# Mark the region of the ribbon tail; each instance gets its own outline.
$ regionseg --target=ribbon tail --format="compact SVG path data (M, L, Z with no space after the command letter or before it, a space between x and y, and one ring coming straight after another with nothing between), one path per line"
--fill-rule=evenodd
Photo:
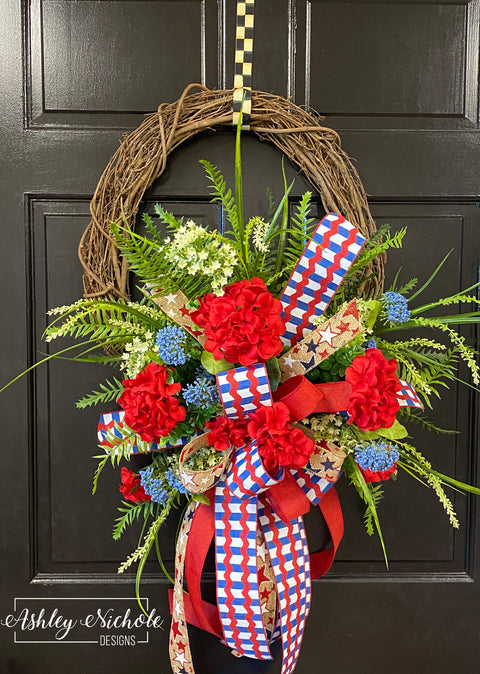
M303 637L304 627L310 606L311 584L310 570L307 541L302 518L286 523L279 518L266 499L261 496L258 506L259 521L262 527L276 582L281 636L283 649L283 654L281 674L290 674L294 671L298 658Z
M226 644L237 654L252 658L266 660L272 659L262 618L257 572L256 542L257 528L257 497L239 499L235 496L225 482L221 481L216 487L215 510L216 541L217 601Z
M184 595L183 589L185 556L185 551L197 502L191 502L186 510L177 541L175 567L175 581L172 604L172 617L169 642L169 655L173 674L195 674L191 655L187 625L185 618Z
M332 565L339 545L343 536L344 530L343 514L336 490L334 487L327 491L319 503L319 507L323 515L332 539L332 547L324 551L314 553L310 555L311 572L312 580L325 575Z
M202 599L200 581L206 557L215 532L214 490L208 493L210 504L199 504L196 509L193 518L185 552L185 579L189 594L186 603L186 621L223 639L223 634L217 607L207 602ZM188 611L187 604L190 604L192 610Z

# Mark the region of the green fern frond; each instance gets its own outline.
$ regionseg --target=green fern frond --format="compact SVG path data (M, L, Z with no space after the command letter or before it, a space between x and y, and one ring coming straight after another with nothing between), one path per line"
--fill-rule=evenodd
M108 380L104 383L99 384L100 391L93 391L76 402L76 408L83 409L90 406L117 400L123 391L123 385L115 376L112 382Z
M374 518L377 507L380 501L383 497L383 488L379 485L374 486L370 486L369 489L372 501L367 507L364 516L364 524L366 528L367 533L370 537L374 532Z
M154 514L155 503L151 501L143 501L135 503L123 501L122 500L123 508L119 507L118 512L123 513L117 518L116 518L112 536L114 540L119 540L126 529L129 526L135 521L139 519L142 514L145 519Z
M175 232L178 228L182 226L184 222L184 217L176 218L173 214L162 207L161 204L156 203L154 207L154 210L156 214L160 219L167 227L171 232Z
M399 442L397 444L402 458L396 464L413 477L419 478L422 483L432 488L448 516L452 527L459 528L459 522L451 502L443 489L441 477L432 469L431 465L418 450L407 443Z
M388 569L388 560L384 541L376 506L381 496L371 484L367 484L363 475L358 465L355 461L353 455L349 454L344 462L343 467L347 475L350 479L360 497L367 506L367 510L365 514L365 522L366 526L372 525L367 531L373 533L373 525L374 525L379 537L386 565Z
M105 445L98 445L102 450L108 452L112 465L119 464L123 457L128 460L136 447L140 453L148 453L151 448L151 443L142 440L136 433L136 432L125 424L120 425L115 422L114 429L110 429L106 434L104 439ZM115 434L115 430L121 434L121 438Z
M93 342L98 342L107 340L112 341L118 340L123 344L138 333L137 326L143 326L145 331L150 329L155 332L165 325L165 319L159 319L158 308L155 313L138 303L126 303L120 300L116 302L96 299L89 300L74 308L65 307L65 313L56 318L46 329L44 335L45 341L49 342L59 337L88 338ZM131 324L132 328L130 333L126 333L126 323ZM63 323L59 322L63 319Z
M163 237L157 226L151 217L148 213L144 212L142 216L142 220L145 225L146 231L151 240L160 245L161 245Z
M432 394L441 397L436 387L440 386L449 388L445 380L456 380L457 355L453 350L447 350L444 345L436 341L423 338L415 338L404 341L388 342L378 338L377 343L382 350L399 363L398 377L408 380L423 398L427 406L432 408L428 397Z
M413 278L406 282L401 286L397 288L396 283L397 277L400 271L399 269L396 277L394 282L389 290L396 292L405 296L408 296L409 292L415 288L418 282L418 278Z
M163 508L161 512L151 525L144 539L144 543L136 549L118 569L118 573L122 573L130 567L133 563L138 562L145 561L149 554L154 544L159 531L163 523L164 523L176 501L178 492L175 491L163 505Z
M418 326L436 328L447 334L456 352L465 363L470 370L472 375L472 379L475 385L480 385L480 369L477 362L477 358L478 354L474 348L469 346L465 342L465 338L444 322L444 317L429 318L421 317L416 317L414 321Z
M451 435L458 434L458 431L450 429L444 429L438 426L429 419L424 416L416 410L410 407L401 407L397 414L401 415L407 422L411 422L417 425L424 430L425 430L439 434Z
M238 215L238 211L234 196L230 188L227 188L226 182L220 170L208 161L202 159L200 162L204 168L211 183L211 190L212 202L220 202L225 212L235 238L237 250L241 250L242 244L239 225Z
M292 216L289 229L289 235L287 239L285 253L284 257L288 263L296 262L301 256L313 233L314 227L317 223L316 219L309 217L311 208L312 193L308 191L302 195L300 202L297 205L294 213Z
M378 236L373 237L368 240L361 252L350 268L349 273L354 274L360 270L368 266L378 255L382 254L392 247L398 249L402 247L403 239L407 232L407 228L403 228L390 237L389 228L381 230L384 234L385 238L382 242L376 243Z
M94 474L93 481L92 490L92 494L95 494L97 490L98 482L101 473L106 464L110 458L108 454L103 455L105 456L99 456L93 457L99 460L99 462Z

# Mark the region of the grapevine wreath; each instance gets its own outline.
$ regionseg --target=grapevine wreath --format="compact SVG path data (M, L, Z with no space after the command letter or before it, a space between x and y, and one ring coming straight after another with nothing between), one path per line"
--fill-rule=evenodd
M112 377L77 403L79 407L112 402L122 409L101 415L97 432L102 453L94 479L94 491L106 461L121 466L119 489L123 498L113 535L117 540L128 526L143 523L144 539L118 571L138 562L137 585L150 550L156 549L162 569L172 582L171 601L170 661L175 674L194 674L187 622L215 634L235 655L271 660L270 643L279 638L283 647L282 674L294 672L310 605L311 580L328 571L343 533L341 509L334 486L343 471L366 504L366 532L377 531L386 558L377 506L386 480L411 476L435 490L454 528L459 525L444 485L479 494L478 489L437 472L412 443L404 421L436 428L423 414L440 387L454 379L460 359L469 367L475 387L480 381L475 352L453 326L480 322L478 306L464 314L436 314L435 308L463 303L480 304L469 289L424 305L418 299L445 261L417 288L417 279L399 280L384 292L385 250L401 247L405 229L391 235L387 226L376 230L360 179L334 131L321 126L321 118L276 95L252 92L250 128L253 134L276 145L303 173L320 196L327 214L319 223L309 216L312 192L305 193L290 215L289 187L267 217L242 213L241 123L236 126L235 190L229 189L219 169L203 159L213 201L219 202L230 226L224 233L176 217L157 203L156 220L144 213L145 236L135 232L134 224L145 190L164 172L169 154L185 141L207 129L233 124L232 91L213 91L191 84L176 103L162 105L125 138L103 173L91 203L92 219L81 240L79 252L84 271L84 299L51 311L45 340L74 336L80 343L79 361L107 362L120 367L122 378ZM175 576L172 580L159 555L158 540L162 525L173 508L184 508L176 543ZM333 542L327 550L310 554L302 517L313 506L320 507ZM202 568L211 543L215 549L217 605L204 602L200 590ZM140 451L152 457L149 465L134 472L124 464ZM143 292L141 301L130 301L128 279L133 272ZM425 331L411 335L410 329L436 329L438 338Z

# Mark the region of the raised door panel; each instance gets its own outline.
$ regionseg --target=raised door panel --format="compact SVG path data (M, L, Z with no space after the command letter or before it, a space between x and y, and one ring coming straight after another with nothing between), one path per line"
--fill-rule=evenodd
M391 129L400 128L458 128L475 126L478 118L478 86L479 0L467 2L399 2L371 0L335 2L328 0L308 0L298 3L299 25L304 35L299 34L296 41L305 43L305 70L303 76L305 102L324 114L335 128Z
M33 127L117 127L136 126L141 120L141 115L156 109L161 102L176 100L188 83L195 82L213 87L218 86L218 55L221 45L218 28L217 3L213 0L103 0L34 0L25 4L26 37L24 53L27 101L27 125Z

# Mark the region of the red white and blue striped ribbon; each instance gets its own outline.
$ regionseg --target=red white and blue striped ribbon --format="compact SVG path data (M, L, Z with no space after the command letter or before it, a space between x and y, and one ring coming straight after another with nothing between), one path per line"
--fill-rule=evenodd
M221 400L226 416L232 419L240 418L249 412L254 411L261 405L272 406L272 401L270 387L266 369L264 364L258 363L253 365L227 370L217 375L217 383Z
M261 494L284 478L283 468L274 479L266 473L255 442L249 445L236 450L226 478L217 484L215 505L217 585L217 601L226 643L240 654L259 659L271 659L268 641L263 625L259 594L256 561L256 533L258 520L262 527L275 578L279 604L279 620L273 638L280 632L283 646L282 674L290 674L294 670L303 636L303 631L310 604L311 588L308 549L302 517L284 523ZM232 418L238 418L263 404L272 404L269 388L263 392L263 400L252 400L253 382L257 380L268 382L265 365L258 364L221 373L217 377L221 398L226 414ZM321 496L320 486L316 484L315 499ZM325 479L324 490L331 485Z
M217 594L218 609L227 645L242 655L257 659L271 659L268 641L263 624L257 573L256 535L258 523L258 495L279 481L283 476L283 472L275 479L270 477L265 471L255 443L236 450L225 480L220 481L216 486L215 507Z
M402 386L401 390L397 394L397 399L401 407L413 407L421 409L425 409L421 402L417 394L411 385L407 382L403 380L399 380Z
M281 674L290 674L294 671L299 654L306 620L310 608L311 598L311 582L308 549L303 521L301 517L289 522L283 522L264 498L259 503L259 520L262 527L276 582L279 610L279 619L283 650L283 656Z
M303 469L291 470L292 475L295 477L297 483L308 499L313 505L318 505L323 495L333 487L336 480L329 480L314 473L308 469L302 468ZM338 471L340 476L342 471Z
M123 431L125 411L121 410L101 415L99 421L97 428L97 435L99 440L99 444L103 447L107 453L115 446L109 438L113 436L121 440L131 434ZM148 447L146 451L151 452L161 449L184 446L193 436L191 437L181 437L174 443L167 443L162 445L152 442L143 444ZM137 444L133 444L131 448L131 454L142 453Z
M280 299L283 306L283 316L286 326L285 332L281 339L287 346L292 346L315 328L312 319L323 314L342 282L347 271L356 258L365 242L364 238L355 227L342 216L332 213L322 219L297 264Z

